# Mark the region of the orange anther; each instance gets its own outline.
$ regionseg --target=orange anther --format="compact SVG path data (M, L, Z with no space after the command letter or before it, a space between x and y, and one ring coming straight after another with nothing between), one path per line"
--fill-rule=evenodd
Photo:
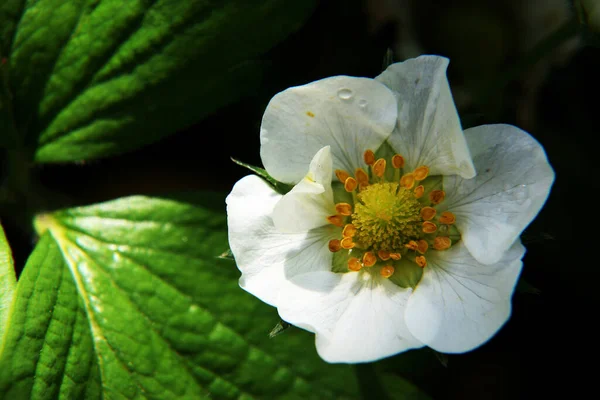
M334 216L329 216L327 217L327 221L332 224L340 227L344 226L343 216L341 215L332 215Z
M348 192L353 192L356 188L358 184L356 180L352 177L348 177L344 182L344 189Z
M412 173L408 173L404 175L403 175L400 180L400 185L405 188L410 189L414 186L415 181L414 176Z
M439 250L443 250L448 249L451 245L451 241L449 237L448 237L439 236L434 239L434 243L433 245L434 249Z
M359 185L365 186L369 184L369 179L367 174L362 168L358 168L355 170L355 174L356 180L357 180Z
M352 237L345 237L341 240L340 244L343 249L351 249L355 247L355 243L353 242Z
M362 267L362 265L359 259L355 257L352 257L348 259L348 266L349 270L354 271L359 271Z
M437 225L429 221L425 221L424 223L423 221L422 229L424 233L432 233L436 231L437 229Z
M415 261L419 267L424 268L427 264L426 258L423 256L417 256L415 260Z
M399 253L390 253L390 258L393 260L397 261L401 259L401 254Z
M367 165L373 165L375 162L375 155L373 151L369 149L365 151L363 156L364 160Z
M346 203L337 203L335 206L337 212L342 215L345 216L350 216L352 213L352 207L350 204Z
M335 172L336 177L338 178L340 182L345 183L347 178L350 177L350 174L344 170L336 169Z
M417 250L418 246L417 242L413 240L411 240L407 245L406 243L405 247L411 250Z
M414 190L415 199L416 198L418 199L422 197L424 193L424 189L425 190L423 185L418 185Z
M426 179L429 174L429 167L423 165L416 168L413 173L415 178L415 180L420 181Z
M430 201L434 204L438 204L442 202L444 200L445 196L445 192L442 190L432 190L434 191L430 192L429 197Z
M436 214L436 210L433 208L428 206L421 208L420 214L421 218L426 221L433 219L433 218Z
M363 265L366 267L371 267L376 264L377 259L374 253L370 252L366 252L363 256Z
M376 176L381 177L384 175L386 166L386 160L382 158L381 158L377 160L373 166L373 172L374 172Z
M392 158L392 162L393 168L399 169L404 167L405 162L404 158L400 155L399 154L395 154Z
M422 240L422 239L418 241L418 246L417 251L422 254L423 254L427 251L428 247L428 243L424 240Z
M332 239L334 240L330 240L328 246L330 251L332 252L336 252L340 250L341 250L341 241L337 239Z
M446 211L442 213L440 217L439 222L443 224L452 224L456 221L456 217L455 216L452 212Z
M356 227L352 224L346 224L342 232L342 236L345 237L353 237L356 233Z
M390 254L388 251L384 250L379 250L378 252L378 256L381 260L386 261L390 259Z
M392 276L395 270L393 266L387 265L383 267L382 267L380 271L380 275L385 278L388 278Z

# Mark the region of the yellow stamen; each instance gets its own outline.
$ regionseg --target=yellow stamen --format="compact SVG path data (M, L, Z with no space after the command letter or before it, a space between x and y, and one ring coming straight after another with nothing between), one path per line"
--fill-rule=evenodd
M426 179L429 174L429 169L428 167L423 165L416 168L414 172L413 172L415 180L420 181Z
M442 202L444 200L445 196L445 192L442 190L432 190L434 191L430 192L429 197L430 201L434 204L438 204Z
M352 213L352 207L350 204L346 203L337 203L335 206L337 212L342 215L345 216L350 216Z
M407 244L404 246L410 250L417 250L418 246L417 242L413 240L412 240Z
M355 257L351 257L348 261L348 266L349 270L354 271L360 271L360 270L362 267L362 265L359 259Z
M397 261L401 259L401 254L399 253L390 253L390 258L393 260Z
M351 249L355 247L355 243L353 242L352 237L344 237L341 241L340 243L342 248L345 249Z
M422 239L418 241L418 246L417 251L422 254L423 254L427 251L428 247L428 243L424 240L422 240Z
M386 160L382 158L380 158L374 163L373 167L373 171L375 175L381 178L384 175L386 166Z
M371 252L366 252L363 256L363 265L366 267L371 267L375 264L377 260L375 255Z
M425 257L421 255L416 257L415 261L419 267L424 268L427 264L426 258Z
M456 221L456 217L455 216L452 212L446 211L442 213L440 217L439 222L443 224L452 224Z
M355 171L355 176L357 181L360 186L367 186L369 183L369 179L367 173L361 168L357 168Z
M387 265L383 267L382 267L380 271L380 275L385 278L388 278L392 276L395 270L393 266Z
M345 237L353 237L356 233L356 229L354 225L352 224L346 224L342 232L342 236Z
M436 231L437 230L437 226L433 223L429 221L425 221L424 223L423 221L422 229L424 233L432 233Z
M448 249L451 245L451 241L449 237L448 237L439 236L434 239L434 243L433 245L434 249L439 250L444 250Z
M353 192L356 188L358 184L356 180L352 177L348 177L344 182L344 189L348 192Z
M414 190L415 198L419 199L420 198L423 196L425 190L423 185L418 185Z
M364 152L364 156L363 157L366 164L370 166L374 164L375 162L375 155L373 151L369 149Z
M421 218L426 221L433 219L433 218L436 214L436 210L434 208L427 206L428 207L423 207L420 212Z
M336 252L340 250L341 250L341 241L337 239L332 239L334 240L330 240L328 246L330 251L332 252Z
M414 186L415 180L414 175L411 173L406 173L408 174L403 175L401 179L400 180L400 185L405 188L410 189Z
M392 162L393 168L397 169L405 167L404 166L405 162L404 158L400 155L399 154L395 154L392 158Z
M390 252L389 252L385 250L379 250L378 252L378 256L381 260L386 261L390 259Z
M334 216L329 216L327 217L327 221L332 224L340 227L344 226L343 216L341 215L332 215Z
M338 178L340 182L345 183L347 178L350 177L350 174L344 170L336 169L335 172L336 177Z

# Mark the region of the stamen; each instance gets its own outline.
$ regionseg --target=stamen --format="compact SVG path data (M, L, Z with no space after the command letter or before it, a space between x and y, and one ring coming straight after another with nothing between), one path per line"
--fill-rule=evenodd
M365 267L371 267L375 264L377 260L375 255L371 252L366 252L363 256L363 263Z
M426 221L433 219L433 218L436 214L436 210L434 208L427 206L425 207L423 207L420 212L421 218Z
M414 251L418 249L418 245L416 241L412 240L404 246L409 249Z
M381 158L377 160L373 166L373 171L375 175L381 178L384 175L386 166L386 160L382 158Z
M352 177L348 177L344 182L344 189L348 192L353 192L356 188L358 184L356 180Z
M428 249L428 244L424 239L423 241L422 239L418 241L418 246L417 251L422 254L424 254Z
M340 182L345 183L347 178L350 177L350 174L344 170L336 169L335 172L336 177L338 178Z
M456 217L455 216L452 212L446 211L442 213L440 217L439 222L443 224L452 224L456 221Z
M436 231L437 230L437 226L433 223L429 221L425 221L424 223L423 221L422 229L424 233L432 233Z
M362 267L362 265L359 259L355 257L352 257L348 259L348 266L349 270L354 271L360 271L360 270Z
M419 199L420 198L423 196L425 190L423 185L418 185L414 190L415 198Z
M397 169L405 167L404 166L405 162L404 158L400 155L399 154L395 154L392 158L392 162L393 168Z
M385 278L388 278L392 276L395 270L393 266L387 265L383 267L382 267L380 271L380 275Z
M434 243L433 245L434 249L439 250L444 250L448 249L451 245L451 241L449 237L439 236L434 239Z
M366 164L370 166L374 164L375 162L375 155L373 151L369 149L364 152L364 156L363 157Z
M369 179L367 173L361 168L357 168L355 171L356 180L357 180L359 185L362 186L367 186L369 183Z
M352 237L344 237L341 241L340 243L341 247L348 250L349 249L351 249L355 247L355 243L353 242Z
M432 190L434 191L430 192L429 197L430 201L434 204L438 204L442 202L444 200L445 196L445 192L442 190Z
M420 166L413 171L415 172L413 172L415 180L420 181L426 179L429 174L429 167L422 165L424 166Z
M401 179L400 180L400 185L408 189L410 189L414 186L415 180L414 176L412 173L408 173L404 175L403 175Z
M381 260L386 261L390 259L390 252L389 252L385 250L379 250L378 252L378 256Z
M332 239L334 240L330 240L328 244L329 250L332 252L336 252L340 250L341 250L341 241L337 239Z
M342 236L345 237L353 237L356 233L356 229L354 225L352 224L346 224L342 232Z
M346 203L337 203L335 206L337 212L342 215L345 216L350 216L352 213L352 207L350 204Z
M390 258L393 260L397 261L401 259L401 254L399 253L390 253Z
M332 224L340 227L344 226L343 216L341 215L332 215L334 216L329 216L327 217L327 221Z
M415 261L419 267L424 268L427 264L426 258L425 257L421 255L416 257Z

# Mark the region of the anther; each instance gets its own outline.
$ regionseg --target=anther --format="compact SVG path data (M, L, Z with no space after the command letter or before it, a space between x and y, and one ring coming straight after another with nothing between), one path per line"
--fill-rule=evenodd
M344 216L350 216L352 213L352 207L350 204L346 203L337 203L335 206L335 208L338 214L340 214Z
M344 182L344 189L348 192L353 192L356 188L358 184L356 180L352 177L348 177Z
M455 216L452 212L446 211L442 213L440 217L439 222L443 224L452 224L456 221L456 217Z
M400 180L400 185L405 188L410 189L414 186L415 180L414 176L412 173L408 173L404 175L403 175Z
M395 270L393 266L387 265L383 267L382 267L380 271L380 275L385 278L388 278L392 276Z
M390 258L393 260L397 261L401 259L401 254L399 253L390 253Z
M400 155L399 154L395 154L392 158L392 162L393 168L399 169L404 167L405 162L404 158Z
M425 257L421 255L416 257L415 261L419 267L424 268L427 264L426 258Z
M362 267L362 265L359 259L355 257L352 257L348 259L348 266L349 270L354 271L359 271Z
M410 243L405 244L405 247L409 249L410 250L417 250L418 246L417 242L413 240L412 240L408 242Z
M373 166L373 171L375 175L381 178L384 175L386 166L386 160L382 158L381 158L377 160Z
M390 252L389 252L385 250L379 250L377 255L381 260L386 261L390 259Z
M432 233L436 231L437 229L437 225L429 221L425 221L424 223L423 221L422 229L424 233Z
M352 237L345 237L341 240L340 244L343 249L351 249L355 247L355 243L353 242Z
M439 236L434 239L434 243L433 245L434 249L439 250L444 250L448 249L451 245L451 241L449 237Z
M433 191L429 193L429 197L430 201L434 204L438 204L440 203L444 200L445 196L445 192L442 190L433 190Z
M369 179L367 173L361 168L357 168L355 171L355 176L357 181L360 186L367 186L369 183Z
M344 226L343 216L341 215L333 215L327 217L327 221L332 224L340 227Z
M340 250L341 250L341 241L337 239L332 239L334 240L330 240L328 244L329 250L332 252L336 252Z
M366 164L370 166L374 164L375 162L375 155L373 151L369 149L365 151L363 157Z
M424 240L422 240L422 239L418 241L418 246L417 251L422 254L423 254L427 251L428 247L428 243Z
M375 255L371 252L366 252L363 256L363 265L366 267L371 267L375 264L377 260Z
M356 233L356 227L352 224L346 224L342 232L342 236L345 237L353 237Z
M347 178L350 177L350 174L344 170L336 169L335 172L336 177L338 178L340 182L345 183Z
M429 167L422 165L424 166L420 166L413 171L415 172L413 172L415 180L420 181L426 179L429 174Z
M428 221L432 219L436 215L436 211L434 208L426 206L427 207L423 207L420 212L420 215L423 220Z
M424 189L425 190L423 185L418 185L414 190L415 199L416 198L418 199L422 197L424 193Z

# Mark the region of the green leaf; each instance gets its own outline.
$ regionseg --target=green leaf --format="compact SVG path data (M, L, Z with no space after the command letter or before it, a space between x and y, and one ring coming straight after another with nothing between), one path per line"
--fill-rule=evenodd
M223 197L207 193L168 197L130 197L96 205L66 210L37 217L37 231L46 231L29 261L19 282L4 353L0 360L0 398L13 398L35 392L38 399L55 398L61 393L60 398L109 398L190 399L211 397L216 399L261 398L351 398L357 395L357 386L350 366L325 364L316 354L313 335L296 329L274 339L268 338L269 329L279 320L275 310L243 291L238 284L239 272L231 262L217 257L228 248ZM73 363L69 358L85 364L81 369L77 394L87 391L86 396L74 394L76 389L70 389Z
M245 0L210 1L206 0L41 0L18 1L12 0L0 6L0 54L7 54L15 124L27 145L36 148L35 159L39 162L61 162L95 158L121 153L151 142L193 123L222 106L238 99L256 88L261 75L261 64L253 60L300 26L313 9L316 0L266 0L258 2Z
M11 250L7 242L2 226L0 226L0 350L5 327L10 306L11 305L16 284L16 279Z

